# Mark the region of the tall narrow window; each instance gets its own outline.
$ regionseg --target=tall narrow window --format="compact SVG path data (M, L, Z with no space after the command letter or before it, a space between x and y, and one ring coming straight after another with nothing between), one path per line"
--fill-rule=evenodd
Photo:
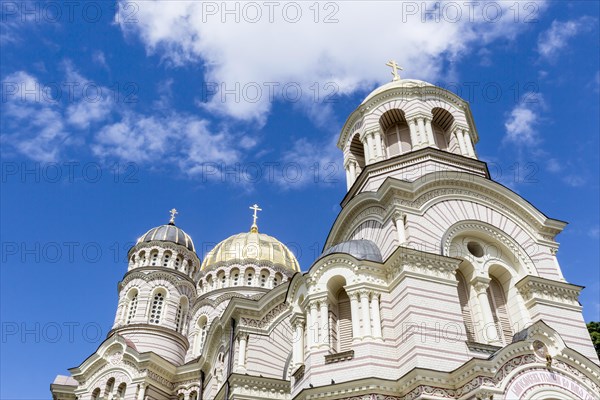
M154 295L153 300L151 306L149 323L153 324L159 324L160 322L164 304L164 297L165 297L163 293L159 291Z
M100 388L96 388L92 393L91 398L91 400L98 400L100 395Z
M180 330L182 318L182 306L183 305L179 304L176 314L176 331L179 332Z
M197 325L197 333L194 345L194 356L198 356L200 355L206 339L207 329L207 316L203 316L199 318Z
M475 337L473 327L472 315L470 310L469 303L469 293L464 276L460 271L456 271L456 276L458 283L457 287L458 293L459 303L460 303L463 320L465 327L467 339L469 341L475 341Z
M260 281L260 285L261 287L265 287L267 283L267 279L269 275L269 272L265 270L263 270L262 272L261 270Z
M114 386L115 382L115 378L110 378L107 382L106 384L104 398L106 398L108 399L112 393Z
M278 286L281 283L282 279L282 275L280 273L276 273L273 280L273 284L274 286Z
M136 312L137 310L138 298L138 294L137 290L135 290L129 295L131 296L129 301L126 324L130 324L132 322L135 317Z
M162 262L162 266L164 267L168 267L170 258L171 258L171 253L169 252L165 252L163 256Z
M178 332L182 332L185 323L188 306L188 301L186 297L182 297L176 313L176 331Z
M154 266L158 265L158 252L157 250L153 250L150 257L151 258L150 262L152 266Z
M116 399L119 400L124 400L125 396L126 386L126 382L125 384L124 382L120 384L117 390Z
M352 341L352 319L351 313L350 300L345 290L342 289L338 295L338 331L339 351L342 352L350 350Z
M177 256L174 263L175 270L179 270L180 267L182 263L182 258L179 256Z
M488 298L492 311L494 322L495 322L499 338L503 344L509 344L512 340L512 331L506 305L506 300L502 286L496 279L492 277L487 292Z
M245 272L245 284L248 286L252 286L254 278L254 271L252 268L248 268Z

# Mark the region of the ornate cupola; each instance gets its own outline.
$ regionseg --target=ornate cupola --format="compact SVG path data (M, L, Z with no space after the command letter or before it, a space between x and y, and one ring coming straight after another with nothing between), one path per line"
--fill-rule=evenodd
M288 280L291 276L300 271L300 267L296 258L289 248L274 237L259 232L257 222L257 212L262 211L256 204L249 208L254 211L253 220L250 231L233 235L217 244L205 257L201 267L198 286L199 292L206 293L220 289L233 288L237 290L253 292L255 288L270 289Z
M375 191L388 176L407 181L413 181L430 172L458 171L475 173L487 177L487 170L484 164L477 161L474 145L479 139L468 103L451 92L424 81L412 79L401 79L398 70L402 69L393 60L386 64L392 68L393 80L373 90L349 117L343 127L337 145L343 151L348 191L357 183L357 191Z
M134 343L138 351L153 351L177 365L182 364L189 345L186 335L188 323L188 312L196 294L194 278L200 270L200 261L195 253L192 238L175 225L176 210L172 209L169 223L151 229L139 238L129 252L128 271L119 285L119 302L112 333L117 333ZM160 337L163 344L157 347L155 341Z

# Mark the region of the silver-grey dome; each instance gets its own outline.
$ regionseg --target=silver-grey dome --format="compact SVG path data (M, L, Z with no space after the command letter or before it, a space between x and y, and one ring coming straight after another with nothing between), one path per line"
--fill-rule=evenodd
M165 241L175 243L184 246L191 251L195 251L193 242L190 236L181 229L173 224L168 224L167 225L163 225L151 229L143 235L137 240L137 244L144 242L157 241Z
M329 248L322 253L321 257L334 253L345 253L351 255L355 258L361 260L366 260L379 262L383 262L382 256L380 251L376 244L372 241L364 239L352 240L340 243Z

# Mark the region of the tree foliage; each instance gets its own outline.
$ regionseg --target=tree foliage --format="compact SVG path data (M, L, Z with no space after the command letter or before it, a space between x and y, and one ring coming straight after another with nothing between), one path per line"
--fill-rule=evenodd
M587 328L591 338L597 354L600 360L600 322L596 322L592 321L592 322L587 323Z

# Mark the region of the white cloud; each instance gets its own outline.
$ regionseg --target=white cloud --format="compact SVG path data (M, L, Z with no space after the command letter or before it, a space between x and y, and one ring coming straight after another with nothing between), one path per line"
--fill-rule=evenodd
M597 224L596 226L591 227L588 232L588 236L592 237L590 238L596 239L600 238L600 228Z
M587 29L596 21L589 17L582 17L576 20L572 20L563 22L555 20L552 23L549 29L541 33L538 38L537 49L541 59L548 61L555 61L558 57L560 52L566 48L569 40L581 32Z
M103 121L112 113L114 103L109 95L103 98L88 98L69 105L66 111L66 117L68 122L72 125L80 129L88 129L91 123Z
M581 187L585 185L587 181L588 180L580 175L574 174L569 174L571 175L567 175L562 178L563 182L569 186L574 187Z
M231 163L239 160L240 154L230 136L223 133L213 134L208 128L208 122L197 117L173 113L163 117L141 115L136 113L126 113L120 121L104 126L95 137L92 147L93 153L102 158L116 158L122 160L134 162L151 162L155 164L174 164L180 166L182 170L194 175L198 168L207 163Z
M345 176L342 161L342 156L336 146L337 135L331 137L331 140L327 140L322 143L313 143L303 138L295 141L290 150L283 153L281 161L281 174L278 174L277 184L283 188L288 189L300 189L310 185L331 185L341 181L345 180Z
M9 146L35 161L48 162L56 161L64 144L69 138L59 107L44 90L37 78L24 71L19 71L7 76L3 81L4 90L3 97L3 112L5 128L1 137L3 146Z
M557 159L553 158L552 158L547 161L547 169L549 172L556 173L560 172L564 169L563 168L561 164Z
M483 1L446 4L435 1L412 2L368 1L312 2L275 2L272 9L259 2L189 2L149 1L139 2L134 16L129 2L122 0L115 20L125 34L139 37L149 53L154 53L177 65L193 62L202 62L205 68L205 81L224 85L226 89L242 92L237 102L234 96L228 96L224 102L218 94L203 104L207 110L245 120L264 122L271 108L269 87L273 88L275 99L282 99L284 85L298 85L302 90L301 103L313 102L316 85L322 89L330 82L337 86L341 95L367 89L390 78L383 64L393 57L406 68L404 76L434 81L447 72L442 69L444 59L457 59L466 55L474 48L501 38L512 39L531 24L514 21L514 2ZM244 90L257 86L263 90L256 100L253 93L244 97ZM545 9L546 1L537 1L538 11ZM290 22L296 15L300 15L297 22ZM299 14L293 5L300 5ZM333 23L323 22L331 17Z
M520 103L515 106L510 112L504 125L506 132L504 141L520 145L531 146L539 143L539 138L537 130L541 118L539 110L543 105L543 99L541 95L537 94L527 93L523 98Z

